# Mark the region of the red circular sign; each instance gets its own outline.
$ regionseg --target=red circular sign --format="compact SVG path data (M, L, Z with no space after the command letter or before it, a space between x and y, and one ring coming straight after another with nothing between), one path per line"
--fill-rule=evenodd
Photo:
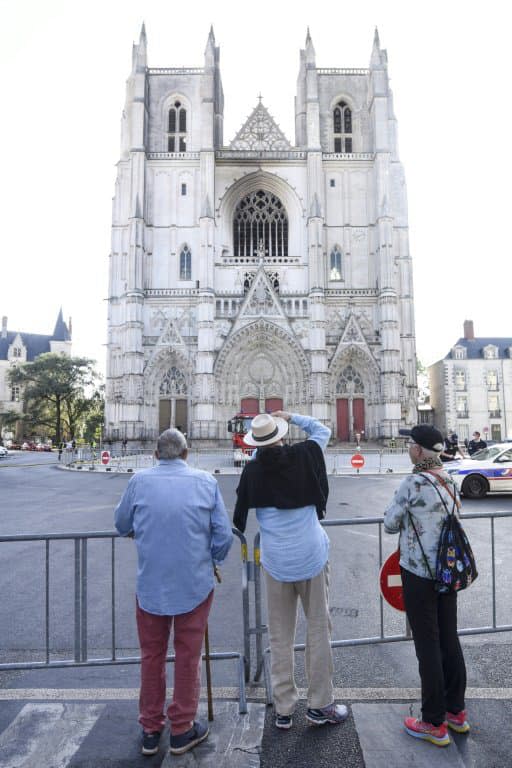
M363 467L365 463L365 460L362 454L357 453L353 455L351 459L351 463L354 468L358 468L358 469Z
M383 597L394 609L401 611L405 611L402 582L399 562L400 554L398 549L386 559L382 566L379 579L380 583L380 590Z
M110 460L110 452L105 450L106 451L102 451L101 456L101 460L102 464L106 465L109 464Z

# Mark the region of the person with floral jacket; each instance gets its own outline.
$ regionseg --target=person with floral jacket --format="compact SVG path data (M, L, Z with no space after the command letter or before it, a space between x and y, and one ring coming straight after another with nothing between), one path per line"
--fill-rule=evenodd
M442 527L449 510L460 507L459 494L450 476L444 471L440 456L444 446L441 433L434 426L423 424L399 432L410 437L409 456L414 466L412 473L402 481L385 513L384 524L387 533L399 533L400 564L406 613L411 627L421 680L422 720L408 717L403 721L408 734L440 746L450 745L448 727L461 734L469 731L465 708L466 670L463 654L457 634L457 592L442 593L437 590L435 578L438 546Z

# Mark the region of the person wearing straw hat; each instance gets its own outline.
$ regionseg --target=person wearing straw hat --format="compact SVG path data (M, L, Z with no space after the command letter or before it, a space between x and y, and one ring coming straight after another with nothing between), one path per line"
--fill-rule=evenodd
M333 667L330 640L331 628L328 603L329 575L329 539L319 521L324 517L328 494L328 483L323 453L330 437L331 430L314 418L276 410L271 414L260 414L254 418L244 441L257 449L256 454L243 470L238 488L233 523L240 531L245 530L249 508L255 508L261 535L261 561L265 575L271 660L271 672L276 727L285 730L290 728L298 697L294 676L294 644L298 603L299 597L307 620L306 665L308 684L306 720L313 725L337 724L346 719L348 712L346 706L335 703L332 679ZM306 440L290 445L283 444L290 422L302 428L307 436Z
M166 662L170 632L173 626L175 658L173 699L166 712L171 725L170 752L177 755L188 751L207 738L209 732L206 724L195 720L200 692L201 650L213 597L214 579L214 565L223 561L229 552L233 538L231 526L217 482L211 474L190 467L186 462L188 452L186 438L177 428L164 430L158 439L156 452L157 465L133 475L115 511L115 525L121 536L133 536L137 548L138 560L136 615L141 654L141 684L139 700L139 721L142 726L142 754L151 755L158 753L161 734L165 726Z

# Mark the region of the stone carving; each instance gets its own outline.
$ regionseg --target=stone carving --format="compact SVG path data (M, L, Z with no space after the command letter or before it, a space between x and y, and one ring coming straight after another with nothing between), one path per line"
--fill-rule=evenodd
M230 145L230 149L235 150L250 150L269 151L290 150L291 146L286 137L267 110L260 101L233 140Z
M171 366L165 373L162 379L159 390L160 395L183 395L187 393L188 389L185 376L181 370L175 366Z

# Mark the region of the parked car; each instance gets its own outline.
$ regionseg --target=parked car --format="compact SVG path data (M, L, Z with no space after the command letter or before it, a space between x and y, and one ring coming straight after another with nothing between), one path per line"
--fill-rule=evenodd
M21 446L21 449L24 450L34 451L37 449L36 444L34 441L24 441Z
M510 442L505 442L490 446L477 452L470 457L456 462L452 462L444 467L456 483L463 496L470 498L483 498L489 493L497 493L512 492L512 446Z
M9 453L8 449L3 446L0 446L0 458L4 458L8 456L9 454Z

